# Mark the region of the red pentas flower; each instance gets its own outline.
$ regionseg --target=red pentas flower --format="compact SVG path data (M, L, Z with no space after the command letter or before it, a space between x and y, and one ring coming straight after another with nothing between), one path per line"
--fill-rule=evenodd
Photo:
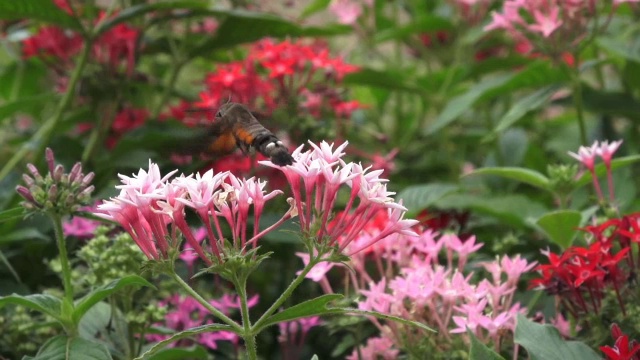
M114 70L118 70L123 64L126 69L126 73L130 76L133 72L135 64L135 46L141 31L121 22L110 29L100 36L94 44L92 51L94 58L99 62L109 67ZM107 13L101 12L95 22L102 22Z
M543 289L550 294L558 296L564 308L576 316L580 314L592 312L599 313L602 301L608 289L612 289L615 294L622 313L626 313L623 298L628 289L628 279L637 271L633 254L638 252L631 247L636 247L640 236L640 212L617 219L612 219L599 225L587 226L583 230L588 233L593 243L587 246L572 246L559 255L549 252L542 252L549 258L549 263L540 265L536 268L542 277L531 281L530 286Z
M614 342L614 346L601 346L600 349L605 355L607 360L640 360L640 344L635 340L629 341L629 337L623 333L618 325L614 323L611 327L611 332Z
M78 53L82 45L82 39L78 34L53 26L46 26L39 29L36 34L28 38L23 41L23 57L28 58L36 56L58 58L62 60L67 60Z
M195 103L195 107L216 108L223 102L230 100L242 103L256 110L260 108L272 111L279 102L302 104L300 110L307 110L312 116L320 117L324 108L331 113L346 117L350 116L352 111L363 106L354 101L345 101L335 87L347 74L357 71L359 67L346 63L341 57L331 57L327 45L319 41L308 44L301 41L294 42L288 41L276 42L270 39L264 39L251 46L245 59L217 66L215 71L207 75L205 81L206 89L199 94L201 100Z

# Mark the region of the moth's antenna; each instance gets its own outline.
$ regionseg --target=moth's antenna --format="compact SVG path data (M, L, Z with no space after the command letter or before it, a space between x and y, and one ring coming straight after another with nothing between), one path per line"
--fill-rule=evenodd
M226 103L227 104L231 102L232 95L230 94L229 93L228 99Z

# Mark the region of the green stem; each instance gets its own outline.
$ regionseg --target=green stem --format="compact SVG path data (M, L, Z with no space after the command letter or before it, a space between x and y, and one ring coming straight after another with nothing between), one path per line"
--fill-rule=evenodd
M216 317L221 320L225 323L233 328L238 334L244 334L244 329L234 321L218 310L210 304L183 280L173 271L171 271L170 275L184 290L204 307L208 310Z
M257 321L252 328L254 332L259 332L259 329L263 326L262 324L279 308L291 295L296 288L301 284L305 277L313 267L319 263L319 256L315 257L311 256L309 263L305 266L301 272L291 283L274 303L263 314Z
M579 68L576 66L575 68L570 70L571 72L572 88L573 92L572 96L577 115L580 132L581 144L586 146L587 144L586 126L585 124L583 104L582 91L582 84L580 78ZM574 56L576 64L579 64L577 52Z
M92 39L86 39L83 49L74 70L65 93L56 110L52 117L47 120L38 130L33 136L32 140L23 145L3 167L0 171L0 181L4 179L26 155L27 156L33 149L35 153L42 153L53 131L61 119L65 111L71 102L77 84L87 61L93 43ZM35 150L33 145L35 143Z
M247 294L246 287L246 276L241 279L235 279L234 283L240 298L242 325L244 329L244 335L243 337L248 358L252 360L257 360L257 348L255 339L255 335L252 330L251 321L249 315Z
M72 305L73 301L73 289L71 279L71 269L67 253L66 244L63 232L62 225L61 216L52 212L51 211L48 215L53 225L55 235L58 248L62 274L65 297Z

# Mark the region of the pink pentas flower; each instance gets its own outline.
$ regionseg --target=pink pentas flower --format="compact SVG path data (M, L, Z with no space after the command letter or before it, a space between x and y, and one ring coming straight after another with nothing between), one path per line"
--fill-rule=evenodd
M610 168L613 154L616 152L623 142L623 140L617 140L619 141L614 141L610 144L606 141L602 141L595 149L596 154L601 157L606 166ZM596 142L594 145L598 143Z
M203 325L213 324L213 319L210 315L207 309L191 297L176 294L160 302L160 305L170 309L169 310L163 323L154 324L157 326L162 326L176 331L180 331ZM224 331L219 331L211 333L203 333L196 336L194 340L188 339L178 340L168 346L171 347L180 347L193 345L194 341L211 349L217 349L219 341L229 341L236 345L239 341L238 335L232 332ZM221 298L219 303L214 300L210 303L215 306L223 304L219 310L228 312L231 308L239 308L239 302L236 295L235 300L231 300L226 294ZM167 339L170 335L158 334L150 334L145 337L151 341L161 341ZM251 307L257 303L257 295L250 299L248 306Z
M380 337L378 338L368 338L366 346L359 349L354 350L353 353L346 358L348 360L372 359L393 360L397 359L400 353L398 349L395 346L392 340L386 337Z
M362 13L362 4L357 0L332 0L329 5L329 9L333 14L337 16L339 22L343 24L351 25L355 23L358 18Z
M417 236L410 228L417 224L417 220L404 220L403 216L407 209L392 199L394 193L386 191L386 179L379 178L381 170L370 171L359 164L345 162L343 159L346 142L334 149L334 145L323 142L318 145L310 142L311 150L303 151L302 145L291 154L295 161L292 165L281 167L275 165L269 161L261 161L262 164L276 168L282 171L290 184L300 220L301 231L308 234L311 228L320 230L315 235L319 241L327 241L328 245L339 245L339 250L344 251L358 236L379 209L389 209L389 221L384 229L367 243L357 248L349 248L348 253L353 254L363 250L386 237L396 233ZM336 217L333 222L328 221L335 210L336 199L342 188L350 193L343 216Z
M169 182L168 178L176 172L174 170L162 178L157 165L150 162L148 172L141 169L138 174L131 177L119 175L123 184L116 187L121 189L120 195L99 206L100 216L118 222L131 236L148 258L156 260L168 258L168 246L175 247L180 243L175 237L176 233L166 228L172 223L180 231L191 248L210 266L212 261L203 249L186 220L186 210L190 209L198 215L206 231L211 252L220 260L224 246L221 242L224 237L221 224L225 221L232 230L234 247L240 251L246 251L245 245L249 243L254 246L258 239L279 226L294 215L292 210L286 212L281 219L271 226L259 232L255 229L251 240L247 240L247 232L249 207L253 205L255 228L259 227L259 221L265 202L282 192L278 191L267 194L263 190L265 183L255 179L240 179L227 172L214 174L212 169L201 175L178 176Z
M535 10L533 13L535 21L536 22L528 26L529 30L536 32L540 32L544 37L548 37L558 28L562 25L562 21L558 17L560 10L558 7L550 8L548 15L539 10Z

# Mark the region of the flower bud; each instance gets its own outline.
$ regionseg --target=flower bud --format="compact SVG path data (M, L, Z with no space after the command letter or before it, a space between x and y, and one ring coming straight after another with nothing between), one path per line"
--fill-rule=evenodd
M43 181L43 179L38 170L33 164L29 163L27 164L27 168L37 182Z
M60 164L58 164L52 173L52 177L54 181L59 182L61 181L62 176L64 173L64 167Z
M89 185L95 176L95 173L91 172L90 172L82 179L81 186L83 188Z
M35 183L34 179L27 175L28 174L23 174L22 178L26 185L30 188L34 186L35 184Z
M76 181L81 179L80 177L82 174L82 166L80 162L76 162L78 163L75 163L71 170L69 174L69 178L70 182L76 182Z
M48 195L48 200L52 202L53 203L55 203L57 198L58 192L58 188L56 184L54 184L49 188Z
M27 201L33 204L35 204L37 203L32 194L26 187L19 185L15 188L19 195L20 195Z
M47 147L45 151L45 158L47 162L50 173L52 174L54 173L55 161L54 153L53 153L52 149L51 149Z

